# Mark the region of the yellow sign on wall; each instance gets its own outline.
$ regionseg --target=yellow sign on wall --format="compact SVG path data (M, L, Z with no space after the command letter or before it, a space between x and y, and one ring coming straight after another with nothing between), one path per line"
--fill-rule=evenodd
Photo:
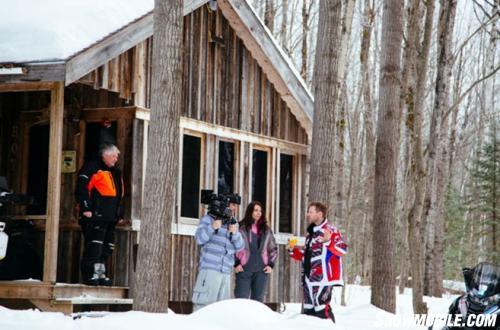
M72 173L76 172L76 151L72 150L63 150L62 153L62 173Z

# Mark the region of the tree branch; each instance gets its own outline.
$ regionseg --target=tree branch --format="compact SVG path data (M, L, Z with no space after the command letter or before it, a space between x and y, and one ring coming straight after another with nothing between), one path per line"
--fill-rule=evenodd
M453 62L454 62L458 54L466 45L477 33L483 29L497 18L495 17L491 17L486 21L482 23L481 24L474 32L469 35L455 51L454 55L453 56Z
M471 84L471 85L458 99L444 114L442 120L445 120L450 113L456 109L467 95L469 93L480 83L486 80L492 76L498 71L500 70L500 65L498 65L495 69L488 74Z

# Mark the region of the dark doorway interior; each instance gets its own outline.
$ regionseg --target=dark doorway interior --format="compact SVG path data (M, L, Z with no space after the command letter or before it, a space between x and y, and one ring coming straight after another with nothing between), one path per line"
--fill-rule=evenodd
M182 168L181 200L181 217L194 218L199 218L200 196L200 188L201 150L201 138L188 135L183 135Z
M234 143L224 141L220 141L219 144L218 172L218 193L233 193L234 191L233 183L234 177Z
M267 209L266 201L267 203L267 186L268 152L259 150L253 150L252 176L252 200L261 202Z
M39 125L31 127L29 137L29 153L28 176L28 181L27 194L34 197L34 204L27 207L27 215L42 215L46 214L47 194L48 166L49 144L49 124L45 125Z
M104 143L111 143L115 145L117 144L117 122L110 122L102 121L104 122L88 123L86 124L85 143L85 156L84 158L85 162L92 160L97 160L99 156L98 154L100 145Z

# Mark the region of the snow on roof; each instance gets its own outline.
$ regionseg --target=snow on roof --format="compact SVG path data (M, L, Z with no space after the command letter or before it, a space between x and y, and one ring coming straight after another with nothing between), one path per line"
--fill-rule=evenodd
M154 6L154 0L44 0L20 0L11 2L0 11L0 62L31 62L64 60L86 48L153 10Z

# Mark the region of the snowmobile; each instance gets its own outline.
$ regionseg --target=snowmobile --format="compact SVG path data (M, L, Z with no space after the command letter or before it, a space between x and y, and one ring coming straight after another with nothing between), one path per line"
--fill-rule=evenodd
M473 268L463 268L462 272L464 278L466 293L453 301L449 308L448 314L451 315L449 324L453 324L453 326L447 325L438 328L434 325L429 328L429 330L453 330L460 329L464 330L473 329L490 329L500 330L500 267L490 263L482 262ZM489 324L485 327L467 327L467 321L471 315L475 315L473 319L479 319L475 316L481 314L490 318L496 318L495 325ZM461 322L455 322L457 315L461 315ZM454 326L458 323L462 326Z

